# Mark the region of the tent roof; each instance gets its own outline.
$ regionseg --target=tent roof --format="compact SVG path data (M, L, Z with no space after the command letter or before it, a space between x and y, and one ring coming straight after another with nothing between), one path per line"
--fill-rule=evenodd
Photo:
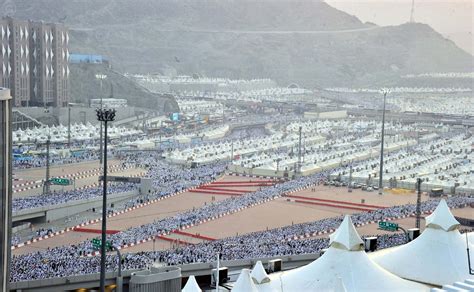
M251 273L251 277L255 284L262 284L270 281L270 279L263 266L261 261L257 261Z
M439 228L443 229L445 231L449 231L459 228L460 224L454 217L450 211L446 201L442 199L435 210L430 216L426 217L426 227L430 227Z
M339 277L336 283L336 285L334 291L335 292L347 292L347 290L346 289L343 281L342 278Z
M242 269L242 270L236 282L233 287L232 291L235 292L259 292L250 276L250 270L248 269Z
M457 281L462 281L472 277L468 272L468 266L466 258L466 241L465 236L461 235L457 229L451 213L447 207L446 202L442 199L429 221L427 220L427 227L421 235L413 241L407 244L384 251L371 254L371 258L381 266L392 273L404 278L424 283L441 286L447 284L451 284ZM474 245L470 244L473 249Z
M271 277L272 281L270 282L275 289L280 285L279 291L428 291L428 287L424 285L408 281L388 272L372 261L361 247L362 242L350 219L347 215L341 225L331 238L330 247L321 257L306 266L286 272L283 272L279 278Z
M182 290L182 292L200 292L202 291L199 286L194 276L192 274L188 279L186 284Z
M355 228L349 215L346 215L343 221L339 227L334 233L330 235L330 246L340 248L342 247L348 250L352 251L363 250L363 242L357 232Z

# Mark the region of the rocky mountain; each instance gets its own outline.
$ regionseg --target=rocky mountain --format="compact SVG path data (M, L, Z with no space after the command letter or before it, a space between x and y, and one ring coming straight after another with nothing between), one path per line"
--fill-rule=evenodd
M455 44L424 24L407 24L390 27L380 27L360 21L356 18L338 10L321 1L306 0L111 0L0 0L0 7L5 7L18 18L65 22L71 29L71 52L104 54L108 58L115 69L121 72L145 73L152 72L187 74L198 73L205 76L224 76L234 78L270 77L283 85L295 82L310 87L347 86L372 86L396 83L400 75L429 72L472 71L473 57L459 48Z
M135 82L125 77L121 74L113 70L106 64L70 64L71 71L70 90L71 101L81 103L88 104L90 99L103 97L104 98L110 98L127 99L129 105L154 111L158 111L162 113L169 113L177 111L179 108L173 96L166 94L155 94L140 86ZM96 74L102 74L107 76L102 83L102 89L99 81L95 78Z

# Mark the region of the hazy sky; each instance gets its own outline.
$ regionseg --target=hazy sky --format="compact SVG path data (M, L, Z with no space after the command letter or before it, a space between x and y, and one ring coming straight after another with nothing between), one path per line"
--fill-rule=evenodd
M453 41L460 47L469 53L474 54L474 46L473 31L474 21L473 0L415 0L415 4L414 17L415 21L428 24L437 31ZM328 4L338 9L354 15L364 22L369 21L381 26L392 25L396 25L408 22L410 18L412 0L325 0Z

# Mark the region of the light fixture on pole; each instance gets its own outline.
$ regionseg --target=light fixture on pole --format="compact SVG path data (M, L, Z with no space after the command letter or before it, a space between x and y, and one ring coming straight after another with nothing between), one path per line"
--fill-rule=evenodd
M390 90L386 89L382 89L381 93L383 94L383 102L382 119L381 140L380 161L379 182L379 188L378 193L379 195L383 195L383 165L384 145L384 141L385 117L386 101L386 97Z
M100 280L100 284L101 292L105 292L105 285L106 263L106 229L107 207L107 123L113 121L115 117L115 109L105 109L101 108L96 110L98 120L101 124L104 123L104 143L103 176L103 199L102 214L101 247L101 259Z

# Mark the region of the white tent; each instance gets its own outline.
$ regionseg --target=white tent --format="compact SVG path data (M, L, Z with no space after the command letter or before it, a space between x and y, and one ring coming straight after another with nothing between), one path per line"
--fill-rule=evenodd
M182 292L200 292L202 291L199 286L194 276L192 274L188 279L185 286L183 287Z
M461 235L457 229L459 224L450 211L445 200L441 200L437 208L431 215L426 218L426 228L422 234L415 240L405 245L386 250L379 253L374 253L371 258L385 269L401 277L415 281L441 286L474 277L468 273L468 267L466 253L466 240L465 236ZM474 245L470 244L470 249L474 251Z
M250 270L248 269L242 269L242 270L237 280L232 289L233 292L258 292L258 290L256 286L250 276Z
M363 243L353 225L349 216L347 215L336 232L330 236L330 246L326 252L320 258L306 266L284 273L278 278L272 278L271 282L275 288L281 286L280 291L429 291L427 286L402 279L386 271L369 259L363 248Z
M263 266L261 261L257 261L251 273L251 277L255 284L262 284L266 283L270 281L270 279Z

